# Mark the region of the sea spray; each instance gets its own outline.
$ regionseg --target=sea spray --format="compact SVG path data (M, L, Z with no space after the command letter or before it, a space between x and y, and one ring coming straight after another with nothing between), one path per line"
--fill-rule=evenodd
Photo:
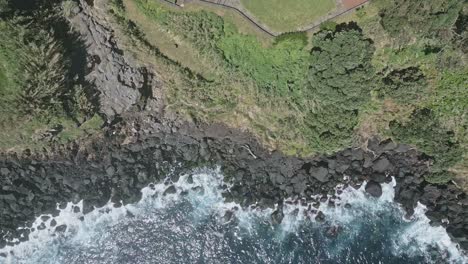
M189 175L182 175L176 183L169 182L150 185L142 190L142 199L137 203L116 208L112 202L85 215L81 214L82 202L75 204L69 203L65 209L61 209L59 216L41 216L35 221L28 241L1 249L0 253L7 253L4 263L81 263L85 260L89 263L173 263L181 262L224 263L367 263L405 261L430 262L439 256L428 254L427 247L437 248L448 263L462 263L466 260L441 227L431 227L421 204L416 210L415 216L409 220L403 220L404 212L393 202L395 182L383 185L383 195L378 199L370 197L366 194L363 186L359 189L337 187L341 191L333 197L327 197L335 200L335 207L323 201L317 209L310 204L289 200L283 204L284 217L280 225L272 225L270 214L279 207L270 209L242 208L236 203L225 203L222 194L224 183L220 169L200 169ZM322 223L316 220L319 211L324 212L325 218ZM61 232L54 231L60 226Z

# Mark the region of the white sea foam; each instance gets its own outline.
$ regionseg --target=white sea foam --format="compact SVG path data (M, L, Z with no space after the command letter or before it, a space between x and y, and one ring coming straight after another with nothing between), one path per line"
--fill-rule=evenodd
M419 202L412 217L410 225L403 230L400 231L398 235L398 243L394 244L396 255L404 251L407 253L415 253L415 248L408 245L415 243L423 247L433 247L443 254L446 258L450 259L455 263L468 263L468 257L462 254L457 245L452 242L449 236L443 227L434 227L429 224L430 220L425 215L427 208Z
M49 219L44 223L47 228L43 230L37 229L43 222L40 216L33 224L35 231L30 234L28 241L15 246L2 249L0 253L9 253L4 263L16 263L31 262L36 252L46 250L50 251L49 255L57 254L59 249L58 245L63 238L75 244L91 244L96 234L107 227L114 225L127 218L128 214L137 215L150 215L170 206L182 199L188 199L193 207L192 220L197 221L209 215L216 214L221 220L226 211L233 211L239 226L245 231L254 233L258 221L268 222L274 209L243 209L238 205L232 202L228 203L224 202L220 186L224 184L222 175L219 168L214 170L205 169L194 172L191 176L184 175L174 184L177 193L162 195L168 186L162 183L148 186L142 190L142 198L138 203L124 206L117 208L110 202L102 208L98 208L86 215L81 214L82 202L75 204L69 203L65 209L60 210L59 216ZM318 209L326 214L326 221L329 226L347 226L354 222L365 214L376 218L380 217L382 211L395 206L393 202L395 181L382 185L383 195L378 199L369 197L364 190L365 183L357 190L351 187L343 189L341 194L337 195L337 206L332 207L323 202ZM424 251L426 246L434 246L446 253L453 263L466 263L467 259L462 254L455 244L451 242L449 237L442 227L430 227L428 218L424 216L425 206L419 205L413 218L404 230L396 231L393 245L395 254L418 252ZM313 223L316 213L308 210L309 205L302 205L298 203L285 203L283 209L285 217L279 227L279 237L289 233L298 232L305 222ZM62 234L56 234L50 224L53 219L57 222L56 226L67 225L67 230ZM354 232L361 232L350 228L348 235L352 240ZM80 213L74 213L74 206L80 207ZM345 203L351 205L351 209L344 208ZM193 178L193 182L189 182L189 177ZM402 217L405 214L399 209ZM238 238L243 239L240 234Z

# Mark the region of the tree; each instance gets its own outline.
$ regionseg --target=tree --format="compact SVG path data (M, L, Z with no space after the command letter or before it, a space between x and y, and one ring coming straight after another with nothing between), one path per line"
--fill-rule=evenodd
M408 40L411 37L435 37L447 40L450 40L452 36L452 31L464 4L465 6L467 1L461 0L382 0L383 7L380 11L381 23L385 30L395 37L403 37Z
M337 25L336 31L323 30L316 34L312 40L314 48L312 49L311 64L309 72L309 84L310 88L308 94L318 107L332 105L348 110L354 110L359 108L370 96L370 92L373 87L372 81L374 77L375 71L371 64L371 60L374 52L373 44L371 40L364 37L361 31L355 23Z
M426 178L432 182L441 182L450 180L451 174L447 172L447 168L449 168L462 159L464 151L458 140L457 140L453 131L444 127L431 109L425 108L414 110L409 121L405 122L399 121L394 121L390 122L390 130L391 136L401 143L413 145L420 150L434 158L434 164L432 167L432 174Z
M370 100L370 92L374 87L373 83L375 71L371 63L374 49L372 41L364 37L359 27L354 23L349 23L323 30L314 35L312 42L314 46L311 53L311 61L308 78L309 88L302 96L306 97L304 109L309 109L307 124L310 130L309 136L314 149L323 149L331 151L348 146L351 142L354 129L358 122L359 113L364 104Z

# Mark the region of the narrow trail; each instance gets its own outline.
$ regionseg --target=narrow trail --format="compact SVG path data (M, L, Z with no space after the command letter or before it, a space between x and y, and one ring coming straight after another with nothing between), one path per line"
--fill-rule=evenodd
M252 26L263 33L265 33L271 37L275 37L287 32L277 32L271 29L266 25L260 22L251 14L246 10L243 7L239 0L186 0L185 3L195 2L199 2L220 7L222 8L234 10L247 20ZM323 23L334 19L345 14L347 14L365 5L372 0L365 0L365 1L353 6L349 8L337 8L337 10L328 15L324 16L312 23L303 27L298 28L291 31L301 31L310 32L314 30L318 27ZM182 9L183 6L172 2L168 0L158 0L160 1Z

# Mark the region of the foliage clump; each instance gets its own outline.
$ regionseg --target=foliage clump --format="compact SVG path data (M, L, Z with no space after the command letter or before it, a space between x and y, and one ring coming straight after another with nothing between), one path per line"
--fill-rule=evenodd
M382 98L390 98L399 103L404 104L409 104L417 102L419 100L426 94L427 82L425 77L421 70L417 67L412 66L402 69L395 69L386 74L382 78L382 83L379 89Z
M89 89L90 85L80 80L77 76L84 76L86 58L72 60L71 58L84 49L84 45L70 30L66 21L63 17L59 1L37 1L31 4L1 0L0 4L5 5L9 9L4 9L0 16L0 30L3 35L0 41L0 128L9 128L1 133L0 147L15 145L19 141L23 143L34 143L36 138L33 134L40 130L46 130L51 127L67 128L77 126L93 116L96 110L92 102L93 94ZM11 136L4 134L11 132Z
M450 180L450 174L446 170L461 160L463 153L463 149L459 141L457 140L453 131L444 127L431 109L423 108L414 111L407 122L395 121L390 122L390 133L397 141L415 146L420 150L434 158L434 163L432 169L432 174L428 176L427 181L446 181ZM441 175L446 175L445 179Z
M342 24L333 31L321 31L313 37L312 43L314 47L312 50L311 64L308 77L310 86L309 95L315 102L318 107L332 105L341 107L348 110L354 110L359 109L361 105L367 101L370 96L370 92L373 88L374 69L371 62L374 51L374 47L372 41L364 37L360 29L354 23Z
M253 36L239 34L232 28L227 28L226 34L217 44L229 66L240 71L254 80L261 89L271 96L286 96L290 97L293 94L299 94L305 85L305 79L309 62L309 53L304 49L307 43L304 39L304 35L299 33L280 36L272 47L266 48Z
M359 111L370 99L370 93L374 88L373 82L375 71L371 63L374 50L372 41L364 37L359 27L353 23L348 24L341 24L336 27L335 31L323 30L314 35L312 40L313 48L311 53L310 66L308 76L308 90L304 92L303 96L308 99L302 107L310 109L311 114L308 118L308 124L311 130L313 146L321 148L328 145L331 150L349 145L352 140L353 131L358 122Z
M421 37L437 38L442 41L450 40L452 36L450 31L457 19L462 9L464 1L456 0L439 0L435 1L421 0L383 0L385 6L380 11L381 23L385 30L394 36L410 40L410 38Z

